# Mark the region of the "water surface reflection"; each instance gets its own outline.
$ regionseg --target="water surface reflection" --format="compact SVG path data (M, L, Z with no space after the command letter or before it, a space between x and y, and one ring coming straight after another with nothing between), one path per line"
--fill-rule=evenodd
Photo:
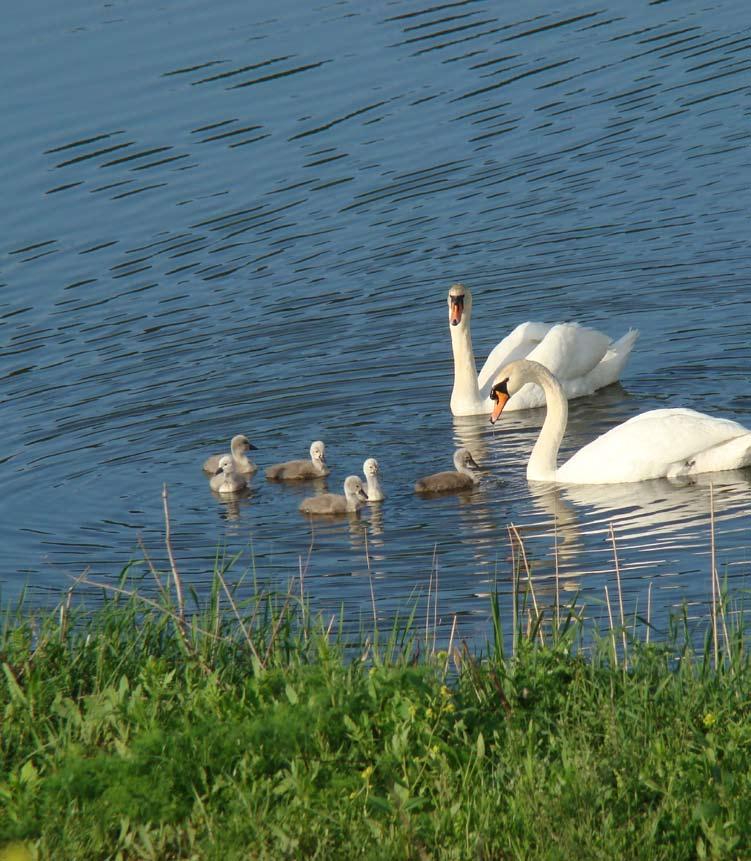
M631 488L608 498L579 489L541 496L523 475L542 415L512 416L495 432L483 418L453 422L447 409L452 377L444 295L450 282L462 279L474 290L474 348L483 357L517 322L574 319L617 335L633 325L642 332L622 383L573 406L563 455L640 410L685 404L751 424L748 200L751 24L745 3L567 4L533 0L522 8L484 4L280 3L271 16L240 0L181 4L180 15L142 4L44 3L8 10L4 16L5 132L1 140L6 211L0 249L0 315L3 424L0 582L10 600L29 582L40 601L55 595L86 567L98 578L113 578L137 550L138 536L163 563L161 487L169 484L175 549L186 583L205 592L217 552L239 556L236 567L281 588L307 564L307 594L318 609L371 616L371 581L382 619L403 611L438 572L441 618L460 617L460 634L481 643L487 631L488 591L509 592L511 561L507 525L516 523L540 572L552 570L555 543L564 577L598 596L614 565L607 530L612 522L630 597L652 580L661 608L707 596L708 486ZM357 523L310 524L296 509L310 488L275 487L255 476L247 498L214 499L199 465L238 431L254 439L261 468L304 451L315 437L327 441L332 491L369 456L378 457L388 498L380 508L368 506ZM718 562L735 587L743 585L750 555L747 477L719 478L714 485ZM411 490L416 477L449 467L454 447L466 444L485 471L479 489L465 497L420 500Z

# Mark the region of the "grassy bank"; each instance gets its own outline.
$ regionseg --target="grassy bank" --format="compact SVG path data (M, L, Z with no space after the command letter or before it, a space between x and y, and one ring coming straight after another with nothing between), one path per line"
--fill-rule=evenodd
M453 646L451 655L433 653L407 629L354 650L307 616L299 599L259 595L248 607L236 607L219 574L211 600L201 613L191 616L165 592L153 603L111 592L101 608L80 618L67 606L44 618L22 610L7 617L0 641L2 733L0 799L0 857L65 859L430 858L642 858L647 859L742 858L751 856L751 679L748 660L732 630L715 669L712 648L694 656L678 638L658 647L629 643L628 665L616 664L609 636L582 655L571 617L541 643L538 630L518 631L515 655L503 656L499 630L494 653L480 660Z

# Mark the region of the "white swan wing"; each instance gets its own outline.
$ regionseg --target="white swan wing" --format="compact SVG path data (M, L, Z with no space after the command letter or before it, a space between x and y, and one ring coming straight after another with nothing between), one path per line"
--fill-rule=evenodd
M643 413L612 429L581 449L557 470L556 477L559 481L568 483L595 484L637 481L667 476L674 464L697 458L707 458L704 453L735 438L751 434L748 429L734 421L714 417L689 409L659 409ZM737 460L742 461L744 455L736 454ZM737 462L734 466L744 466L744 462ZM723 468L733 468L728 464Z
M507 364L515 359L526 358L545 338L554 325L532 321L528 321L519 325L496 345L486 360L478 375L478 385L481 391L488 390L498 372ZM483 396L488 396L486 391Z
M603 387L617 382L639 335L639 331L631 328L627 333L611 344L606 354L593 370L579 381L578 386L584 390L579 393L572 391L567 392L569 397L575 397L579 394L589 394Z
M611 345L610 337L597 330L581 326L575 323L561 323L553 326L544 338L525 358L539 362L549 369L564 385L566 381L579 379L590 373L606 355Z
M555 374L569 399L591 394L598 389L617 381L638 335L637 330L631 330L616 342L612 342L609 336L597 330L574 323L560 323L550 327L544 337L524 358L539 362ZM541 407L546 403L542 388L530 382L512 397L506 411Z

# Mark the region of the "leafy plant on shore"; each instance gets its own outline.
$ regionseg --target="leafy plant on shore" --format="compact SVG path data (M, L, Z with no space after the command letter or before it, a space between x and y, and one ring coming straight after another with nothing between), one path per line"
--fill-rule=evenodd
M751 855L751 675L740 614L710 628L704 652L696 654L678 624L662 645L639 642L634 631L616 627L582 648L582 621L574 603L547 612L537 601L529 565L515 568L512 648L506 655L498 598L491 603L494 639L484 658L451 641L448 652L435 651L412 617L384 638L375 631L351 641L310 614L300 581L283 596L261 591L242 605L219 565L207 604L188 610L172 554L169 574L149 597L124 576L94 612L77 611L67 597L58 613L47 615L22 608L7 616L0 637L0 762L0 846L14 846L43 859L143 859L356 858L389 859L609 858L640 859L742 858Z

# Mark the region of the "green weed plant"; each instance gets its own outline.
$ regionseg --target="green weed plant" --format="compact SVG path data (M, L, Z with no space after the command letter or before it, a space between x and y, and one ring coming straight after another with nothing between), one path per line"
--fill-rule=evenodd
M634 627L583 640L583 623L574 602L545 616L517 576L511 613L513 637L504 637L500 601L490 602L493 637L482 655L452 642L448 651L436 651L412 614L382 637L376 629L351 640L312 617L302 592L276 596L261 591L241 606L227 583L227 569L218 567L208 601L189 610L164 586L148 600L124 577L95 611L76 611L68 597L53 615L20 606L6 615L0 636L0 859L223 859L625 859L751 858L751 675L740 614L727 614L718 648L718 625L709 625L704 651L694 649L679 618L662 644L647 644Z

